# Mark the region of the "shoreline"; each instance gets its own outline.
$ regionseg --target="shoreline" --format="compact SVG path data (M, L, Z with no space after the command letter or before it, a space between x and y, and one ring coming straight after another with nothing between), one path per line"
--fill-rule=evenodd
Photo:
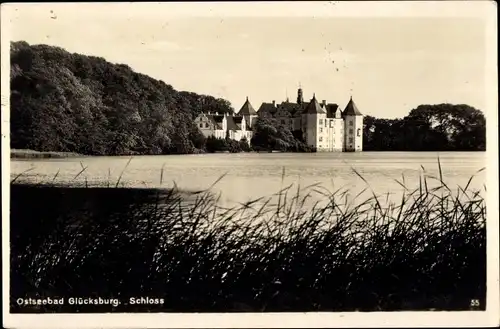
M10 159L26 159L30 160L39 159L56 159L94 157L113 157L146 156L152 156L149 154L140 154L106 155L88 155L71 152L43 151L38 151L27 149L10 149ZM228 151L205 152L180 154L158 154L158 156L179 155L196 155L219 154L234 154L238 153L251 154L272 154L277 153L281 154L286 153L298 154L307 153L351 153L394 152L411 152L420 153L431 152L462 153L466 152L475 153L486 152L486 150L463 151L457 150L439 150L427 151L417 150L413 151L409 150L399 150L395 151L385 150L368 150L370 151L352 152L295 152L273 151L245 151L233 153Z
M89 157L85 155L72 152L65 152L43 151L38 151L27 149L10 149L10 159L35 159L44 158L42 159L51 158L61 158L82 157Z

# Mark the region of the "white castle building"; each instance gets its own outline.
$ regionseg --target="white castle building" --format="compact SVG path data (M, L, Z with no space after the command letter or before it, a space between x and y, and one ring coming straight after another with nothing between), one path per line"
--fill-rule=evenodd
M247 98L243 106L236 115L203 113L196 118L195 122L205 136L214 136L218 138L223 138L227 137L238 140L244 137L250 141L254 124L257 117L273 117L281 124L287 127L293 132L299 132L306 144L320 152L357 152L363 150L363 116L351 98L343 111L335 104L327 103L324 99L320 104L314 95L310 102L304 102L302 88L298 88L297 103L291 103L288 99L280 104L273 103L263 103L256 112Z
M195 123L206 138L212 136L218 138L224 138L228 137L238 141L245 138L249 143L252 137L252 126L255 121L257 114L247 98L247 99L240 111L236 115L224 113L225 114L214 112L202 113L195 118Z

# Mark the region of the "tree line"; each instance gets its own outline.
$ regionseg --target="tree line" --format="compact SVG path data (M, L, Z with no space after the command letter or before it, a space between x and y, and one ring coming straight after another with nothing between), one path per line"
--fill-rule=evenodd
M468 105L436 104L438 105L421 105L411 110L409 114L401 119L381 119L370 116L364 117L363 142L363 149L367 151L484 151L486 147L486 119L481 111Z
M178 91L164 82L136 72L126 65L109 63L103 58L70 53L61 48L44 45L30 45L24 41L12 42L10 51L11 59L11 149L30 149L38 151L73 152L89 155L178 154L225 151L234 152L255 150L260 151L309 152L314 151L303 142L300 132L292 132L273 118L258 118L250 145L246 141L232 141L228 139L205 138L194 123L194 118L201 112L235 113L233 107L227 100L185 91ZM482 112L467 105L440 104L436 105L422 105L413 110L404 119L380 119L369 116L364 119L364 150L369 151L381 150L416 151L434 150L461 151L485 150L485 119Z

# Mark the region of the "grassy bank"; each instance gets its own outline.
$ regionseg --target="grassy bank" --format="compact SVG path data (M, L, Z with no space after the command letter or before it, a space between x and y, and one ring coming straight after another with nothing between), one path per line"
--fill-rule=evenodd
M67 152L41 152L33 150L23 149L11 149L10 156L11 158L22 159L26 159L49 158L57 158L78 157L83 157L83 155L77 153Z
M215 195L203 192L193 195L193 202L186 203L176 190L104 188L67 188L11 183L11 312L64 311L68 312L151 311L175 312L314 311L467 310L473 298L480 301L479 309L484 309L486 293L486 204L478 192L468 190L468 185L453 192L444 184L431 190L424 179L414 190L407 190L399 203L383 206L375 196L347 201L345 190L330 192L318 186L308 189L324 195L329 203L308 209L302 206L308 197L302 189L283 189L274 203L262 200L230 209L219 208ZM39 296L119 298L123 303L119 307L74 305L35 307L19 307L14 299ZM127 305L128 298L134 296L165 298L163 305Z

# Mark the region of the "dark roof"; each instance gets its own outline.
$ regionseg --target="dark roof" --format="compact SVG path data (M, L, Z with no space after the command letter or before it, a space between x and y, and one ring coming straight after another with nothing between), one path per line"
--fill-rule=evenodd
M242 129L242 125L243 117L241 116L235 116L233 117L232 117L234 122L236 125L239 131L240 130Z
M327 113L322 108L316 99L314 95L310 103L308 104L303 113L311 114L322 113Z
M259 108L258 113L262 113L261 114L265 113L272 114L276 113L277 109L272 103L264 103L266 102L262 103L260 107Z
M344 116L348 115L355 116L362 116L362 114L358 109L351 97L349 102L346 107L343 113Z
M208 114L204 114L210 122L214 125L216 129L222 129L222 127L223 115L216 115Z
M242 128L243 118L245 117L241 116L233 116L232 118L238 129L239 130L243 129ZM245 129L247 130L251 130L251 128L248 122L246 120L245 122L246 124Z
M257 113L249 101L247 97L245 102L238 113L236 114L239 115L256 115Z
M293 116L294 115L298 112L300 112L306 107L308 103L303 103L302 105L300 104L288 102L282 102L279 106L279 108L285 110Z
M227 123L227 130L240 130L240 128L239 128L234 120L234 117L230 115L228 115L227 117L226 115Z
M278 107L278 108L275 114L276 117L289 117L293 116L294 112L291 111L285 108Z
M336 112L338 111L342 112L337 104L327 104L326 106L327 118L335 118Z
M222 129L223 115L206 115L206 116L214 125L217 129Z

